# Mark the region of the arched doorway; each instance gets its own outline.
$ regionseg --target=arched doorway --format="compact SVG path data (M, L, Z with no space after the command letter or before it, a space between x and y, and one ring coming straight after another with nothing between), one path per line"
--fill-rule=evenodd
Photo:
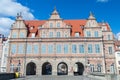
M42 66L42 75L52 75L52 67L50 63L49 62L45 62Z
M83 75L84 69L84 65L82 63L79 62L75 63L75 64L73 68L74 75Z
M67 75L68 73L68 67L66 63L62 62L58 64L57 69L57 75Z
M36 64L32 62L31 62L27 64L26 71L26 75L36 75Z

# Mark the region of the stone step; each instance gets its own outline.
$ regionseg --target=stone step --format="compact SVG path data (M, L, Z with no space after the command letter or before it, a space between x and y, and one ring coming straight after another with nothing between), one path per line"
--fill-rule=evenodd
M96 79L85 76L65 76L61 75L63 76L28 76L25 78L11 79L14 80L98 80L100 79Z

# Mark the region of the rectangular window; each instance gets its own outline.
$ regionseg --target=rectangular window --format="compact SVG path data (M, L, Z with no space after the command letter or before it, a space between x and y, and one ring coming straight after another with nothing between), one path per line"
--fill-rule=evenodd
M35 54L39 53L39 46L38 45L34 45L33 47L34 53L37 53Z
M91 37L91 32L89 31L87 31L86 35L87 33L87 37Z
M29 44L27 46L27 53L32 53L32 46L33 45Z
M114 68L115 68L114 64L111 64L110 67L110 72L113 73L114 73Z
M80 36L79 32L76 32L75 35L75 37L80 37Z
M56 49L57 47L56 51L57 53L61 53L61 45L57 45Z
M72 53L77 53L77 46L76 45L72 45Z
M120 65L120 61L118 61L119 66Z
M98 31L95 31L94 34L95 37L98 37Z
M92 53L92 44L89 44L88 47L88 53Z
M100 45L99 44L95 44L95 51L96 53L100 53Z
M108 40L111 40L111 38L109 34L108 36Z
M12 44L11 47L12 52L10 53L15 54L17 52L17 48L16 44Z
M57 26L58 27L60 27L60 23L58 21Z
M60 32L57 32L57 36L59 39L60 35Z
M53 45L48 45L48 53L54 53L53 50Z
M120 57L120 53L117 53L117 56Z
M13 33L12 36L12 38L17 38L17 34L15 33Z
M50 32L49 35L50 38L53 37L53 32Z
M84 45L79 45L79 53L84 53Z
M50 28L54 27L53 26L53 23L50 23Z
M93 72L94 72L94 64L90 64L90 71Z
M108 47L109 54L112 54L112 47Z
M68 45L66 43L64 46L64 53L68 53Z
M14 71L14 64L10 64L10 72L13 73Z
M24 33L22 32L20 32L20 38L24 38Z
M41 53L46 53L46 45L43 45L42 43L41 48Z
M18 51L18 53L24 53L24 49L23 44L19 44Z

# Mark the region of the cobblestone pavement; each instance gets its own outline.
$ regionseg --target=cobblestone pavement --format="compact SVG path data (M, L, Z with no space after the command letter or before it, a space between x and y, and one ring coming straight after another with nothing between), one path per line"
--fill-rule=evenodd
M96 79L85 76L27 76L26 78L12 79L13 80L99 80L101 79Z

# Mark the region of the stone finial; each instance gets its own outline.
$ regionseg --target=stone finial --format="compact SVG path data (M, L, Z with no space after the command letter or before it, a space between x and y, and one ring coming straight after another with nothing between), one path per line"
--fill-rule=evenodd
M90 14L88 19L95 19L95 18L92 12L90 10Z

